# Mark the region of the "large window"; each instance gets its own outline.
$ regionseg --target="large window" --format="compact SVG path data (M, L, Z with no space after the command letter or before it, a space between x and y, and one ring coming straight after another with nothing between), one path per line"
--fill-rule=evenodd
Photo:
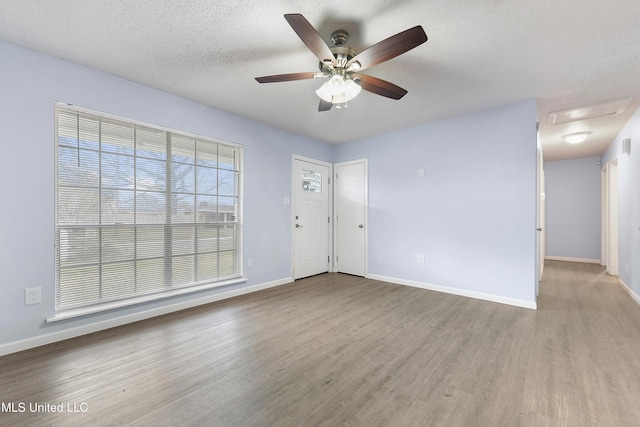
M225 282L241 276L240 243L240 195L241 147L74 109L58 106L56 110L57 153L56 202L56 311L90 306L185 288Z

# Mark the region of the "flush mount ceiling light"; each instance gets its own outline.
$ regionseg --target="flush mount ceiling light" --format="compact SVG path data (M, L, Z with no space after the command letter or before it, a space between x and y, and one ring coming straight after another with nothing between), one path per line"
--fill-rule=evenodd
M563 136L563 138L567 143L574 144L579 144L585 141L587 137L592 133L587 131L585 132L580 132L568 134Z

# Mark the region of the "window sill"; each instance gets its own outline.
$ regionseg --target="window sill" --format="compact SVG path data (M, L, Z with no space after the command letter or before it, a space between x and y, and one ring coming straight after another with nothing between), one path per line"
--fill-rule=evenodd
M99 313L114 309L170 298L176 296L188 294L219 287L248 282L246 277L240 277L224 281L200 285L178 289L157 294L146 295L127 299L120 301L115 301L81 308L66 310L56 313L53 317L45 319L47 323L51 323L83 316L91 314Z

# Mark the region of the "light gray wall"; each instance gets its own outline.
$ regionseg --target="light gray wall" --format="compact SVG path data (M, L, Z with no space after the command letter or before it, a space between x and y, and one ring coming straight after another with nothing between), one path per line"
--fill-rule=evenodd
M101 72L34 52L0 41L0 119L0 142L3 154L0 158L0 181L3 187L0 214L0 345L101 321L228 290L224 288L94 315L52 324L45 323L45 319L54 315L54 101L60 101L144 122L241 144L244 148L244 255L254 258L254 268L245 268L246 286L285 279L291 276L291 261L290 206L283 205L282 197L291 197L291 171L292 155L296 154L331 162L332 152L331 146L294 135ZM42 305L24 306L24 288L42 287Z
M367 157L369 162L369 273L389 277L531 302L535 301L536 219L536 101L527 101L516 104L399 131L336 147L335 162ZM418 254L425 254L425 264L417 264ZM417 177L420 168L426 170L423 178Z
M619 277L636 295L640 297L640 108L628 122L602 157L602 166L616 158L618 159L619 188ZM631 138L631 155L622 154L622 139Z
M600 212L600 157L548 162L545 163L546 238L546 256L600 260L600 235L601 231Z

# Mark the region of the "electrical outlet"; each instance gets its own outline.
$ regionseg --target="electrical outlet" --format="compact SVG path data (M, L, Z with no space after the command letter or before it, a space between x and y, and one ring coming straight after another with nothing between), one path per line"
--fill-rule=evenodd
M253 258L248 258L247 261L247 266L249 267L253 267L254 262Z
M425 262L425 258L423 254L419 254L421 255L418 255L418 263L420 264L424 264Z
M424 168L420 168L418 171L418 177L423 177L425 176L425 172Z
M38 288L29 288L25 289L25 305L29 305L40 304L41 302L41 287L36 287Z

